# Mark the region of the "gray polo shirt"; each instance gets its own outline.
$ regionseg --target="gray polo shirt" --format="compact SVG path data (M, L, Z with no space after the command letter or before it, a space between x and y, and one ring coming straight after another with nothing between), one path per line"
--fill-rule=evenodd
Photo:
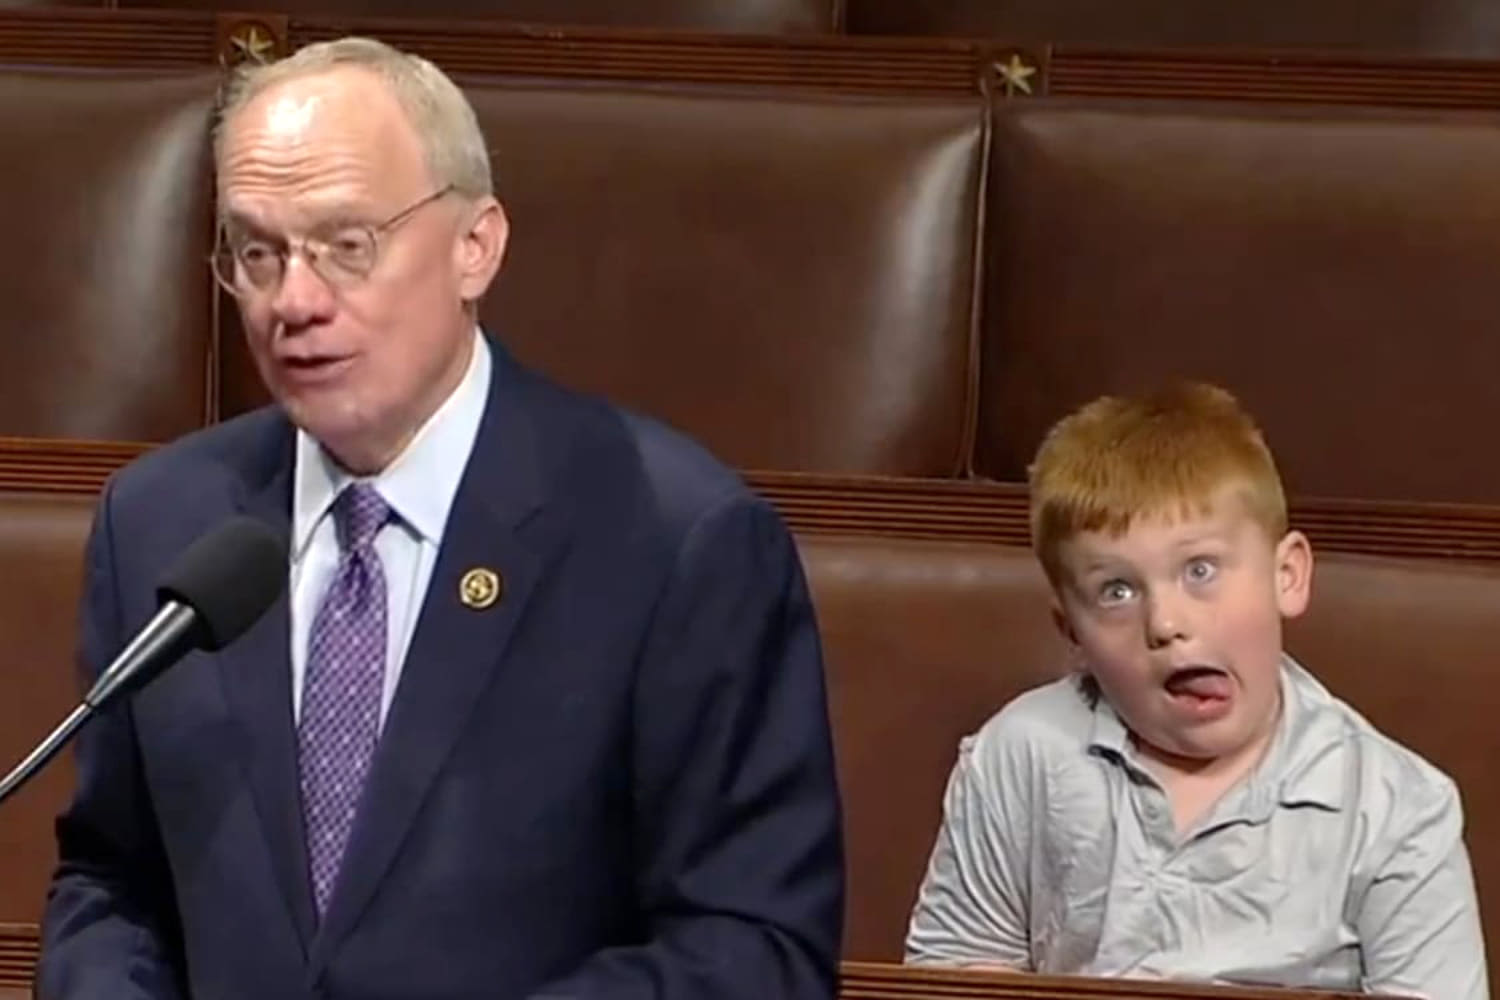
M1091 706L1073 677L1023 693L962 742L945 798L945 816L907 934L907 962L956 965L991 963L1044 973L1184 979L1398 993L1436 1000L1486 1000L1488 993L1483 941L1456 786L1441 771L1382 734L1288 657L1282 679L1284 706L1277 732L1260 766L1227 793L1185 837L1176 835L1167 797L1136 754L1124 725L1103 697Z

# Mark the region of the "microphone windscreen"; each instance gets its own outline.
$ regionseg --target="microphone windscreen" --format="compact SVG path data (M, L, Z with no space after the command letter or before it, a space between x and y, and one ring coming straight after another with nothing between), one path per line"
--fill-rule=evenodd
M156 590L159 602L174 599L192 608L199 615L198 646L217 651L235 640L262 616L287 584L289 537L261 521L244 515L228 519L193 542L165 571Z

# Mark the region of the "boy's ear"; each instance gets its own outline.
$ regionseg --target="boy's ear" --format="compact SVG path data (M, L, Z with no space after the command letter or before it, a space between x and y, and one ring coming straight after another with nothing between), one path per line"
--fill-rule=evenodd
M1050 610L1054 625L1069 644L1076 647L1078 643L1077 635L1073 627L1061 605L1060 601L1054 596Z
M1301 531L1289 531L1277 545L1275 553L1275 582L1277 607L1284 618L1295 618L1305 611L1309 603L1314 562L1310 542Z

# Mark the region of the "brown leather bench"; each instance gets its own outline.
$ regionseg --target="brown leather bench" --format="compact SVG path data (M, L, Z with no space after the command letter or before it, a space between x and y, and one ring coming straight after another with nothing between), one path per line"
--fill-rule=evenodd
M801 540L825 641L843 795L847 811L850 878L847 958L899 960L908 915L940 819L942 791L961 736L974 730L1009 698L1066 670L1063 647L1050 620L1045 580L1025 548L810 535ZM1500 605L1500 566L1326 554L1318 556L1311 611L1289 630L1288 649L1332 689L1391 735L1443 767L1460 784L1483 911L1500 921L1500 800L1493 792L1494 761L1500 760L1500 689L1491 669Z
M467 80L467 90L490 137L496 183L513 225L506 263L481 317L519 356L578 388L600 393L687 429L739 467L938 477L958 475L967 466L972 415L971 358L977 319L974 293L985 126L982 100L753 94L726 88L650 88ZM234 413L265 398L227 314L224 410Z
M976 472L1001 481L1024 481L1024 469L1046 427L1070 409L1103 392L1137 389L1171 377L1209 378L1236 390L1265 428L1292 495L1484 503L1500 502L1500 464L1490 460L1488 444L1500 414L1493 373L1500 370L1500 339L1494 335L1496 261L1500 259L1500 120L1492 115L1179 102L1047 100L1011 103L996 111L988 206L993 234L988 260Z
M1012 104L989 124L981 97L867 99L715 87L559 86L467 79L483 119L495 129L499 183L516 225L513 256L485 318L522 355L561 377L679 423L740 466L814 471L839 492L842 473L878 474L909 485L977 473L1014 481L1045 422L1083 396L1175 372L1222 376L1263 413L1297 492L1493 500L1500 481L1467 431L1492 425L1493 338L1482 338L1497 247L1488 119L1210 106ZM205 258L209 239L206 131L213 76L0 72L0 139L36 153L0 196L19 233L6 279L15 336L0 339L0 435L160 440L257 398L229 325L216 343ZM851 871L850 958L895 958L958 739L1018 690L1052 675L1061 662L1039 577L1024 550L972 542L990 527L976 516L967 544L918 539L964 498L914 502L900 529L872 529L850 493L845 536L801 534L825 631L848 813ZM1496 739L1486 661L1500 568L1326 556L1313 616L1293 633L1293 650L1373 719L1453 772L1466 794L1483 899L1500 899L1500 807L1485 782ZM0 503L0 556L16 600L0 603L0 628L23 644L0 684L0 751L22 750L66 709L78 553L89 504L80 484L0 471L41 491ZM34 920L65 765L20 801L0 841L0 920ZM1312 358L1284 379L1268 357ZM1340 376L1365 389L1330 406ZM1327 252L1287 258L1299 239ZM86 261L86 283L63 264ZM989 293L978 316L977 276Z
M7 772L77 704L78 687L71 668L76 637L75 614L79 602L84 544L92 511L92 497L5 493L0 494L0 635L5 636L5 653L0 665L0 772ZM72 760L66 753L0 808L0 921L32 922L38 918L53 864L52 821L72 786Z
M846 956L853 960L899 960L906 919L940 818L941 792L960 739L1016 693L1052 678L1065 666L1064 649L1050 624L1046 586L1028 551L1019 548L813 534L799 538L817 604L829 670L831 704L846 812L850 883ZM1456 778L1465 797L1469 838L1485 911L1500 908L1500 802L1489 792L1492 761L1500 757L1500 730L1494 726L1500 689L1490 682L1488 661L1500 599L1500 567L1324 554L1319 560L1312 611L1290 631L1290 648L1330 686L1392 735L1426 755ZM13 761L70 707L76 695L70 672L72 624L91 497L0 495L0 565L16 568L0 579L0 632L14 638L0 701L0 754ZM0 857L6 858L0 920L35 921L51 862L50 819L65 797L71 773L65 756L11 804L0 834Z
M0 299L5 302L3 346L0 351L5 391L0 393L0 435L150 441L169 439L200 425L209 413L211 277L207 264L212 189L206 169L209 123L217 78L212 71L173 74L59 69L51 72L0 72L0 139L5 165L0 201L8 231L0 274Z

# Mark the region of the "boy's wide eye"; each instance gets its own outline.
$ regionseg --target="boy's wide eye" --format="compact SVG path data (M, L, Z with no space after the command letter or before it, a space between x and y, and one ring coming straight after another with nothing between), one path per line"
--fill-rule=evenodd
M1116 579L1105 582L1098 590L1098 599L1100 604L1107 607L1114 606L1127 602L1132 599L1135 593L1134 587L1125 581Z
M1209 582L1217 575L1217 566L1213 561L1207 558L1196 558L1186 563L1185 574L1189 582L1199 584Z

